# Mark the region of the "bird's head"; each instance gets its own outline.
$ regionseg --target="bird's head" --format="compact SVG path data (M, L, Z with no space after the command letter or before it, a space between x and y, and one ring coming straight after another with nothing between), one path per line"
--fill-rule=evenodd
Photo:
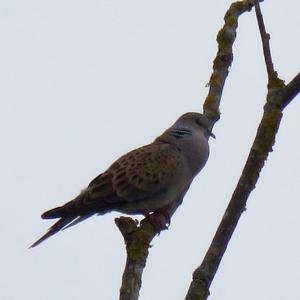
M211 129L212 125L210 120L204 115L200 113L194 112L188 112L179 117L172 127L173 127L172 133L179 135L181 131L182 135L187 134L188 134L189 131L193 131L194 130L199 131L199 129L203 131L207 138L212 137L212 138L216 138L214 134L212 133Z

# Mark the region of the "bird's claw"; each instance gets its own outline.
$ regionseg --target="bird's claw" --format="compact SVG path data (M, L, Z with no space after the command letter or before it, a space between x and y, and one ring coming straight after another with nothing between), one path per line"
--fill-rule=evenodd
M170 217L161 212L154 212L156 213L148 214L150 213L145 214L145 217L154 228L159 232L163 230L167 230L169 228L170 222Z

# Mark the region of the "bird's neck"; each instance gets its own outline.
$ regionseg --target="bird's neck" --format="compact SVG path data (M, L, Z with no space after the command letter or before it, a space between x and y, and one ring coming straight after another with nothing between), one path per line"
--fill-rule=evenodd
M180 151L186 160L188 164L190 169L195 176L203 167L208 159L209 151L209 147L207 138L203 132L197 131L193 132L190 130L185 131L185 130L178 128L171 128L166 131L153 142L158 143L165 143L170 144Z

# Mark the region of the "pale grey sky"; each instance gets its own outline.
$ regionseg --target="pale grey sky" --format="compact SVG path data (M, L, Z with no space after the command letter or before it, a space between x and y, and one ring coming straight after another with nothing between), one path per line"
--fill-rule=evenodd
M72 198L115 159L127 151L150 142L185 111L201 111L216 50L215 34L222 25L224 13L231 1L135 0L39 1L1 0L0 5L0 95L1 103L0 118L1 150L2 214L0 223L2 242L0 261L0 300L42 300L117 299L125 258L123 240L114 223L115 214L92 218L77 226L60 233L33 250L26 249L53 223L39 219L41 213ZM261 116L266 90L266 75L256 23L253 12L242 16L234 51L234 61L225 88L221 104L222 118L213 129L218 139L210 141L211 155L205 168L194 182L182 205L173 217L171 227L154 240L144 274L140 300L165 299L180 300L184 298L194 269L201 261L223 214L244 164ZM286 109L276 144L233 237L211 288L211 300L253 299L272 300L299 299L300 259L299 227L300 223L299 185L300 144L299 140L300 112L300 96ZM271 40L275 66L282 78L288 81L300 70L299 0L288 0L283 2L267 1L262 6Z

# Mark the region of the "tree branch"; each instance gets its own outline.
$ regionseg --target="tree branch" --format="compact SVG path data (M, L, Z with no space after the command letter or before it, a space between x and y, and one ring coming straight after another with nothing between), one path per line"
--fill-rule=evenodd
M151 215L152 221L146 218L141 221L140 224L128 217L122 217L114 219L116 224L123 236L126 246L127 256L126 265L123 274L119 300L137 300L139 295L139 291L141 287L143 270L145 266L148 255L148 249L150 248L150 244L153 238L163 230L167 229L166 224L170 221L166 217L170 218L181 204L183 200L183 198L189 187L187 187L170 206L164 209L163 213L158 212ZM152 226L154 221L157 226Z
M148 255L148 251L151 242L157 232L155 231L153 226L146 221L142 221L140 226L138 226L138 222L128 217L121 217L114 220L122 234L126 245L127 257L126 264L122 279L122 284L120 290L120 300L137 300L139 296L139 291L141 287L141 283L142 273L145 266Z
M262 43L263 51L268 77L268 86L271 87L280 87L284 85L284 81L281 80L278 76L277 72L275 71L270 48L270 36L266 31L262 13L260 7L259 1L255 0L255 9L257 21L260 33Z
M300 71L290 82L285 88L284 91L285 93L284 100L282 103L281 109L283 109L299 94L300 90Z
M299 93L300 85L300 74L298 74L285 89L282 81L277 81L278 84L269 90L264 116L259 129L241 178L210 247L200 267L195 270L190 288L186 297L187 300L206 299L209 293L209 288L216 272L231 236L245 207L248 196L254 187L260 172L275 140L275 135L278 129L281 117L281 110ZM122 285L120 291L120 300L138 300L143 270L145 266L151 241L164 227L156 229L148 219L142 220L140 224L129 217L115 218L115 222L122 234L126 245L127 257L126 264L122 279ZM239 16L245 12L251 10L254 5L254 0L246 0L233 3L224 18L225 24L218 34L218 52L213 65L213 71L209 83L209 92L203 107L204 113L212 122L212 127L220 117L219 106L225 81L228 75L228 71L233 59L232 48L235 39ZM171 217L181 203L186 191L184 191L173 205L164 212ZM164 215L155 214L155 218L163 225L167 223ZM280 99L278 95L284 97Z
M241 176L220 224L218 228L211 244L200 266L193 272L193 280L191 284L187 295L186 300L199 299L207 299L209 292L209 288L217 270L241 215L245 209L247 200L257 181L261 170L275 141L275 136L279 127L282 114L278 106L274 105L269 98L264 110L264 114L262 120L258 129L257 134ZM197 299L195 293L200 296Z
M223 89L229 72L229 68L233 60L233 53L232 48L237 34L238 18L244 13L251 10L254 6L254 2L250 0L238 1L232 4L226 13L224 19L224 26L218 33L217 37L218 49L216 57L213 63L213 71L209 83L210 89L203 106L204 113L212 122L212 127L220 117L219 107ZM217 270L228 243L239 218L239 213L241 214L245 206L242 202L237 204L233 203L229 209L234 217L227 218L227 210L202 263L194 272L192 281L185 299L187 300L206 299L209 295L209 288L212 281Z
M267 71L268 75L269 81L270 82L274 76L277 77L277 73L275 72L272 60L271 52L269 43L270 39L270 36L266 31L264 23L263 16L261 12L260 5L258 1L255 1L255 9L257 20L258 25L262 42L263 50L265 61Z
M245 0L243 1L238 1L232 4L226 13L224 19L225 22L223 27L218 33L217 37L218 49L216 57L213 63L213 72L210 78L209 83L209 92L205 100L203 107L204 113L212 122L212 127L215 122L219 120L220 116L219 108L222 94L225 83L227 77L229 72L229 68L233 60L233 54L232 47L236 37L236 33L238 25L238 18L244 13L251 10L253 8L254 4L253 0Z
M300 72L286 87L283 82L278 78L273 66L268 42L262 35L262 40L264 44L265 60L267 67L269 78L267 101L264 107L264 113L255 138L240 178L224 215L207 252L200 266L193 272L193 278L185 300L201 300L206 299L209 295L209 288L216 273L227 246L236 227L240 217L245 209L248 198L250 194L255 187L262 169L275 142L275 138L279 127L282 116L282 111L300 91ZM261 12L258 21L261 27L263 25ZM261 34L264 35L265 30L261 30ZM259 7L257 2L255 6Z

